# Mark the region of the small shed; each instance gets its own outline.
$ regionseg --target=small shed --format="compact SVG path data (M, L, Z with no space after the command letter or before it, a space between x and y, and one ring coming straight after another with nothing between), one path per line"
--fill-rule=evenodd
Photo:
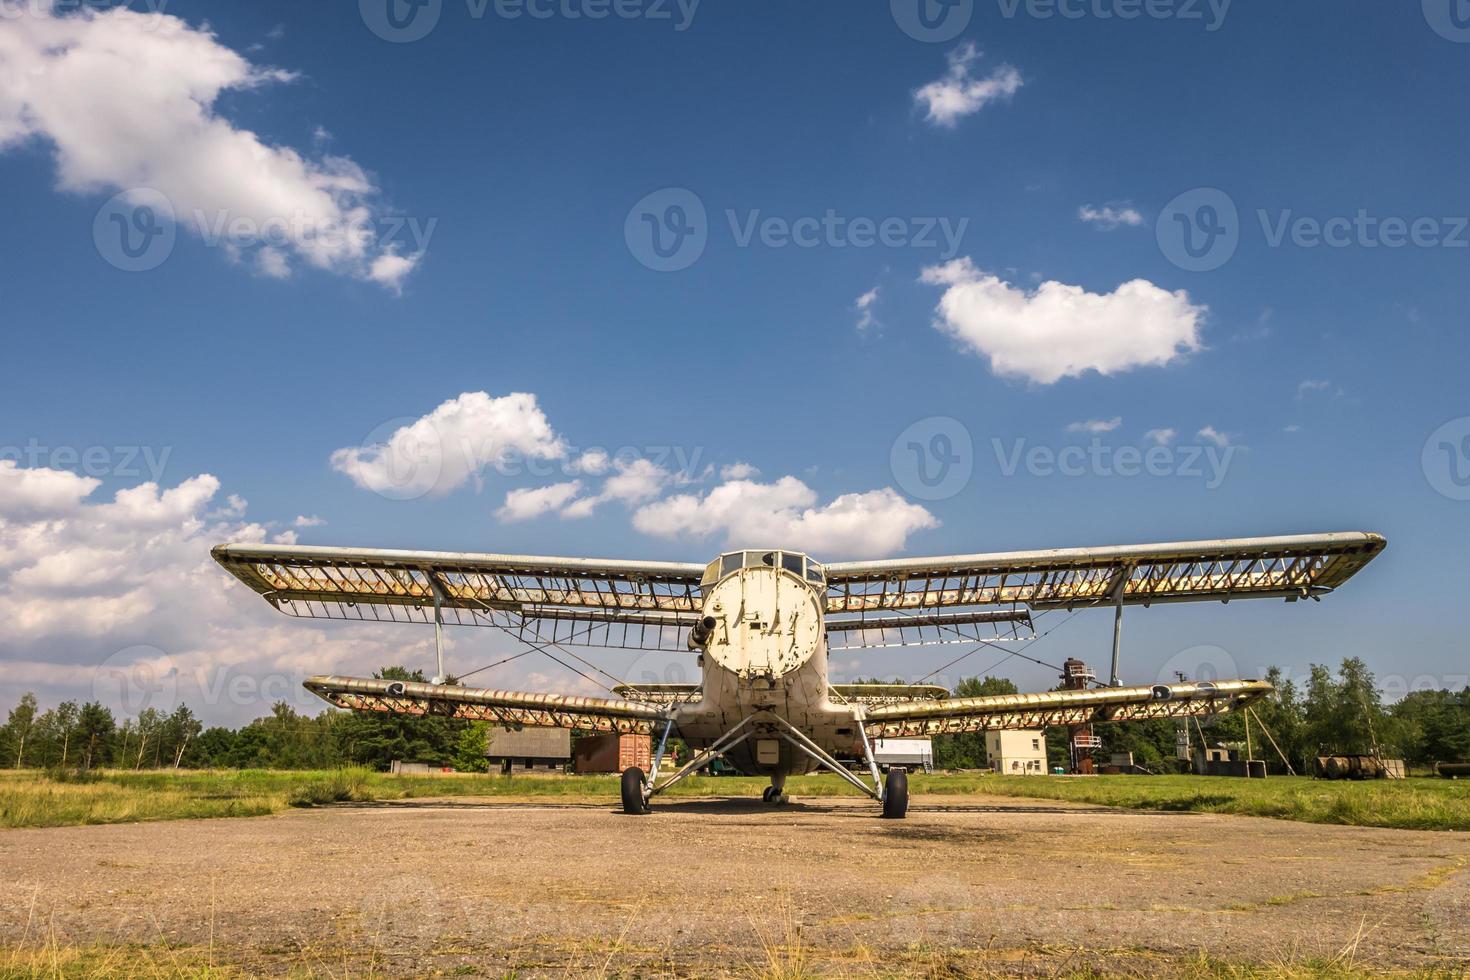
M571 755L571 731L566 729L540 728L527 728L516 730L492 728L487 737L486 755L492 769L498 767L501 772L508 773L516 769L532 770L538 768L559 770L565 767Z
M1048 771L1045 733L1041 730L989 731L986 736L987 759L992 769L999 774L1014 775L1045 775Z

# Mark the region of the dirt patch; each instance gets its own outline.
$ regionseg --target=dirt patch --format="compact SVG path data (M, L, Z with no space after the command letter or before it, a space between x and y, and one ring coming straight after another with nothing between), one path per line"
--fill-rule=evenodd
M670 800L648 817L624 817L614 805L457 800L335 806L262 818L0 831L0 942L213 944L216 959L269 973L314 966L335 975L360 967L410 975L434 969L469 974L632 971L741 972L799 959L809 968L876 975L919 969L1071 969L1195 955L1270 964L1349 955L1360 966L1423 968L1470 962L1470 834L1394 831L1302 824L1243 817L1110 810L1045 801L917 796L908 821L882 821L871 803L854 799L801 800L775 810L755 800Z

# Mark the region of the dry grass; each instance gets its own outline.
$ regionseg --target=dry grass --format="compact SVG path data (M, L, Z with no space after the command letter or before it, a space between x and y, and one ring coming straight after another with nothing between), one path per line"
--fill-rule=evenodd
M188 818L254 816L280 812L290 807L422 797L485 797L512 800L554 799L570 802L606 802L617 799L616 776L517 775L395 776L359 769L332 772L232 771L106 772L79 781L33 772L0 772L0 827L44 827ZM977 773L913 775L909 784L916 797L931 795L987 795L1063 800L1145 810L1239 814L1320 823L1407 829L1470 830L1470 785L1425 777L1402 781L1332 782L1286 777L1257 780L1186 776L1008 777ZM739 777L694 777L675 786L671 797L754 797L766 785L765 780ZM790 779L787 790L794 798L857 795L849 785L828 774Z

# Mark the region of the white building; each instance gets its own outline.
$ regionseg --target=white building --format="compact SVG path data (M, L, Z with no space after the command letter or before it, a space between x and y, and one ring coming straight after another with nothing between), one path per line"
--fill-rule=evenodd
M987 733L986 739L987 759L992 769L998 773L1009 775L1046 774L1048 770L1045 735L1042 730L1022 730L1018 731L992 731Z

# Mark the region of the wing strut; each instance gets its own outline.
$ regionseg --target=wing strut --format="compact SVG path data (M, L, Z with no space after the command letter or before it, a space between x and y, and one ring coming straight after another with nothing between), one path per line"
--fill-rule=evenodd
M1126 574L1120 576L1119 586L1115 589L1115 610L1113 631L1110 687L1121 687L1120 672L1121 637L1123 621L1123 608L1122 596L1127 578Z

